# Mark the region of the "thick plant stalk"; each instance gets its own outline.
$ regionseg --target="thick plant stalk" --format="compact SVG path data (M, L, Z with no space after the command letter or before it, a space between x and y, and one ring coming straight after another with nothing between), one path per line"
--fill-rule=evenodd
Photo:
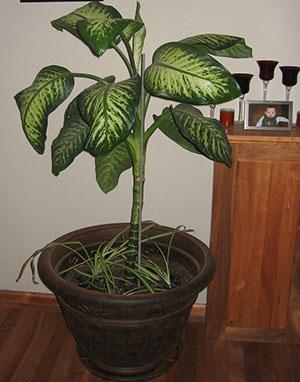
M139 247L139 235L141 212L143 205L143 200L144 180L143 171L141 174L140 167L140 161L142 161L142 167L144 170L145 159L145 155L141 158L139 153L135 152L138 150L134 150L135 158L133 164L133 197L129 235L129 247L132 248L132 253L128 257L127 264L128 268L133 266L137 260L138 251Z
M140 116L140 120L138 117L139 114L137 110L137 122L135 126L134 137L134 143L132 152L133 172L133 200L130 225L129 238L129 245L132 249L132 253L128 258L127 265L131 268L133 267L135 262L137 261L139 269L141 265L141 247L142 215L144 188L145 153L144 131L145 123L145 96L144 83L145 55L143 54L141 58L141 101L139 106Z
M145 121L145 95L144 82L145 60L145 54L142 54L141 59L141 117L141 133L140 140L142 143L140 146L140 158L144 158L144 150L145 148L144 143ZM140 188L140 193L139 200L140 198L139 209L139 216L138 239L138 269L141 270L141 259L142 255L141 251L142 247L142 209L143 205L144 177L144 171L145 167L144 164L144 160L140 160L140 177L143 181L142 185Z

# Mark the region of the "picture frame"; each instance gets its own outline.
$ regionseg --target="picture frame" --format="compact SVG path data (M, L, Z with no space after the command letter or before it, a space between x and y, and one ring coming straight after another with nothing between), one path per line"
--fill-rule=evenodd
M290 131L292 128L292 108L293 104L292 101L267 101L247 100L245 103L245 112L244 129L251 130L262 130L285 131Z

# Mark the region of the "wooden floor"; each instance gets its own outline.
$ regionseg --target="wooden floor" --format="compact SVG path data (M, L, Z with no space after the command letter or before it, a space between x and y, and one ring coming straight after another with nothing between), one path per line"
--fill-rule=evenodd
M27 300L23 303L1 300L0 305L0 382L47 382L104 382L104 380L96 377L86 370L77 357L73 340L67 331L61 314L53 303L35 300L33 303ZM300 345L262 344L249 343L213 342L205 342L203 332L204 325L203 316L196 311L190 318L185 335L185 348L178 362L167 374L158 378L151 380L151 382L267 382L300 382Z

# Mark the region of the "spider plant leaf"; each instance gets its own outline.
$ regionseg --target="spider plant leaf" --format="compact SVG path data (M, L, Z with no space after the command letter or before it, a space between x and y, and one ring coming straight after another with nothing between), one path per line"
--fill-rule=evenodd
M122 18L121 14L112 6L105 5L97 1L93 1L75 10L68 14L53 21L51 23L53 27L60 31L66 30L77 38L81 39L77 29L77 25L78 21L87 20L91 21L94 20L101 22L111 19Z
M175 122L173 116L169 107L166 107L160 116L154 116L155 122L154 122L158 129L159 129L169 138L178 144L185 149L189 151L194 153L201 154L197 147L186 138L184 136L180 131ZM199 112L199 116L202 116L202 113L198 109L194 109Z
M135 114L140 95L140 77L136 76L118 83L102 85L104 84L97 83L84 91L79 96L78 104L80 112L84 120L91 128L85 147L87 151L96 157L107 154L127 138L135 121Z
M142 28L137 32L134 34L133 39L133 52L135 65L137 69L138 69L140 65L141 55L143 51L144 42L146 35L146 28L141 17L140 12L140 2L137 2L135 17L136 21L143 24Z
M18 93L15 97L16 102L20 112L23 129L28 140L32 146L39 154L43 153L45 149L46 133L49 114L57 108L70 94L74 86L74 76L70 71L63 67L51 65L44 68L38 73L31 86Z
M107 193L113 190L117 186L120 176L125 170L129 169L132 165L131 159L125 142L122 142L106 155L100 155L95 159L96 177L97 182L103 192Z
M207 50L207 53L217 56L236 58L247 58L252 57L252 49L246 45L245 40L240 37L227 35L217 34L202 34L181 40L182 43L189 44L195 47L203 48L204 46Z
M220 123L215 119L199 116L194 106L181 104L171 109L172 114L175 122L180 131L188 140L194 144L203 155L214 161L224 163L229 167L231 164L231 147L224 129Z
M179 43L174 42L163 45L154 53L152 65L147 68L145 72L145 88L151 95L176 101L198 105L217 104L229 101L236 98L240 95L240 90L238 84L228 70L220 63L210 56L206 54L206 48L201 49L193 47L191 44Z
M142 24L133 20L118 18L120 19L95 20L82 20L77 22L77 29L81 39L91 50L94 55L99 56L103 54L107 49L111 48L114 44L118 44L120 40L120 36L122 32L133 33L142 27Z
M77 106L77 98L75 98L68 107L65 113L64 124L58 135L52 144L51 150L52 158L52 173L56 176L71 164L77 155L78 156L84 149L86 140L88 136L90 128L82 119Z

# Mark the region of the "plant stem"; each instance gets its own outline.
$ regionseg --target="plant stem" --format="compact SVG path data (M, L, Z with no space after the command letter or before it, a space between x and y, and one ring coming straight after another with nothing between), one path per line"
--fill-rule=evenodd
M148 129L145 133L145 143L147 144L148 141L155 131L157 130L158 126L157 124L153 123Z
M149 96L146 103L146 95L144 85L145 55L141 54L141 95L136 112L136 119L133 130L133 133L130 138L128 143L132 148L131 155L133 167L133 200L132 211L129 235L129 245L133 250L133 255L128 261L128 266L132 267L136 261L136 255L137 257L137 263L139 271L141 267L142 218L142 213L144 193L144 180L145 160L146 156L145 152L146 148L144 137L145 113L149 103ZM130 53L132 52L129 46Z
M132 254L128 257L127 264L128 268L132 268L135 264L138 250L139 234L139 227L140 209L142 209L143 203L144 180L145 158L145 151L141 156L141 149L140 145L143 144L140 134L136 134L135 136L131 135L127 140L129 146L129 150L132 160L133 185L133 189L132 204L128 246L133 249ZM135 128L137 129L139 128L140 123L139 122L135 125L139 125Z
M100 82L104 84L107 84L107 82L103 79L97 76L91 74L85 73L73 73L74 77L85 78L94 80L98 82Z
M141 126L140 130L141 134L140 141L141 139L140 150L140 158L144 158L144 151L145 147L144 142L145 120L145 93L144 82L145 60L145 54L142 54L141 57L141 116L140 118L141 122ZM139 210L139 218L138 249L138 270L142 269L141 268L142 254L142 243L141 245L142 237L142 219L143 187L140 187L140 193L139 197L140 201ZM144 159L139 164L140 177L144 179ZM134 64L134 59L132 54L133 62ZM130 48L131 54L132 52ZM135 63L134 66L135 68Z
M135 75L137 73L137 69L135 63L133 53L130 45L127 39L126 38L122 38L122 40L124 44L127 51L131 66L132 69Z
M119 55L126 66L131 77L135 74L128 59L124 53L123 53L121 49L119 49L116 45L112 45L113 48L118 54Z

